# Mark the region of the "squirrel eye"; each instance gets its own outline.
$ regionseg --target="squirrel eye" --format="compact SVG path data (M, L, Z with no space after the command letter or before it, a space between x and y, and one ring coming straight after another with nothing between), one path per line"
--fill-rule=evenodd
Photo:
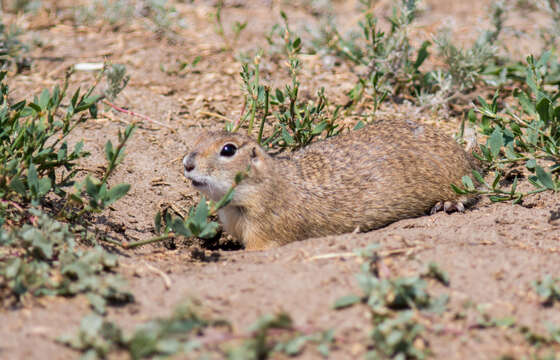
M233 156L236 152L237 151L237 147L235 145L231 144L227 144L223 146L220 153L221 156L229 157Z

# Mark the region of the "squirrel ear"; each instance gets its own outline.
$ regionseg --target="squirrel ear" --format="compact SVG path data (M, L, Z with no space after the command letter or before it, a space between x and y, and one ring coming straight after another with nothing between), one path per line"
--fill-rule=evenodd
M250 153L251 163L254 165L259 166L262 162L268 155L262 148L256 145L251 148Z
M257 148L254 146L251 150L251 158L254 159L257 157Z

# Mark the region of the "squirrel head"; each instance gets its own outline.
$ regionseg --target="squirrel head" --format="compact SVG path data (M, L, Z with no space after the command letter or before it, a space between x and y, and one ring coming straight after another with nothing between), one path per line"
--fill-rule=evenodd
M183 158L184 174L192 183L195 188L214 201L220 200L235 182L235 178L238 173L245 173L245 177L236 189L236 193L243 192L244 187L256 182L265 173L271 158L259 145L256 141L247 136L239 134L226 132L204 132L199 136L190 153ZM234 192L233 203L236 197Z

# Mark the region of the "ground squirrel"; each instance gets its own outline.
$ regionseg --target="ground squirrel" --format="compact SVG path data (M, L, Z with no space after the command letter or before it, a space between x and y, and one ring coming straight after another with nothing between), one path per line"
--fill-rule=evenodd
M423 215L434 209L448 208L450 204L457 204L457 208L462 209L462 200L452 189L450 184L460 184L462 176L471 174L475 161L452 138L438 132L431 126L410 121L384 120L360 129L317 142L288 155L272 156L260 147L256 141L245 135L225 132L202 132L190 153L183 160L185 174L195 188L217 202L233 184L236 174L249 168L248 174L235 189L231 203L217 213L225 231L242 241L246 249L262 249L309 238L350 232L356 229L366 231L381 227L398 220Z

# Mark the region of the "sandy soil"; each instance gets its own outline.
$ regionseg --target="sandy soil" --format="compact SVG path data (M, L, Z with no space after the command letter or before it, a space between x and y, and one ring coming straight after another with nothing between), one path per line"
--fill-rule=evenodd
M481 313L467 303L479 304L494 318L509 316L537 331L544 331L546 322L560 324L559 306L541 307L530 283L547 274L557 275L560 271L560 195L548 192L531 197L522 205L492 204L485 200L461 214L439 214L400 221L377 231L307 240L269 251L251 252L204 248L195 241L178 241L175 251L152 245L131 251L120 251L121 270L137 300L134 305L110 309L109 317L127 329L150 318L168 315L176 304L189 297L196 298L217 315L229 319L240 334L263 313L289 312L297 326L336 330L337 343L332 358L352 359L364 354L369 321L366 307L335 311L331 306L338 297L359 291L354 275L359 271L360 259L343 254L379 242L381 251L393 250L382 259L393 277L416 274L434 260L451 276L449 289L430 281L430 292L450 294L449 310L427 327L426 335L437 359L496 359L505 354L523 358L535 351L516 330L501 328L483 329L473 326ZM277 1L226 1L223 17L227 28L236 20L249 22L233 52L221 51L224 41L216 35L208 17L214 10L213 1L174 4L187 26L171 39L159 37L135 22L115 30L103 23L78 27L55 16L54 12L20 16L17 21L26 31L26 39L39 38L43 46L32 49L33 71L9 79L13 99L24 97L61 82L66 67L81 62L100 62L106 59L126 65L132 81L115 103L158 121L142 123L127 147L127 157L110 181L132 183L132 192L100 217L98 227L120 239L137 240L153 236L153 215L165 205L185 213L200 197L183 176L180 162L200 128L223 128L223 120L207 114L215 112L233 120L239 117L243 101L236 53L266 46L265 35L273 23L280 22L279 8L286 10L295 29L319 23L308 7ZM0 312L0 357L8 359L53 358L76 358L76 353L53 342L52 338L76 329L81 318L90 311L84 298L43 299L30 307ZM484 17L490 1L474 0L470 2L427 0L419 23L418 38L429 38L443 23L452 26L460 41L471 42L489 21ZM329 67L317 56L304 56L303 92L311 95L323 85L331 102L344 103L356 77L346 65ZM92 154L83 167L93 170L104 164L103 145L136 118L108 111L99 119L87 122L71 141L85 140L85 146ZM379 116L401 116L434 123L434 113L417 111L411 104L382 106ZM355 1L334 1L342 28L353 28L360 18ZM202 59L196 70L181 76L164 74L159 66L171 67L178 61L191 61L199 54ZM273 86L289 81L286 70L279 65L263 64L263 78ZM525 56L536 42L506 33L506 43L512 52ZM532 31L536 15L513 12L508 24ZM460 119L438 115L436 124L449 133L456 129ZM93 74L80 72L73 77L72 88L92 82ZM381 1L376 11L389 15L390 1ZM154 268L164 271L172 282L169 288ZM300 358L319 357L310 350ZM454 316L465 311L465 318ZM438 330L437 324L448 330Z

